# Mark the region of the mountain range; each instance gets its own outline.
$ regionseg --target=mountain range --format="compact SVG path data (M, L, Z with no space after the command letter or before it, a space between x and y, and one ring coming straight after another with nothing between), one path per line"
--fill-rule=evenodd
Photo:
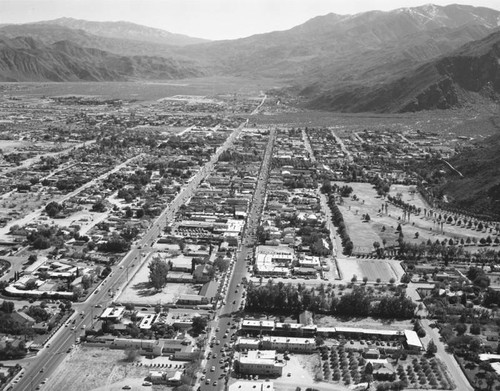
M314 18L289 30L256 35L242 39L210 42L126 22L94 22L65 18L23 25L5 25L0 27L0 81L42 81L171 79L212 75L222 75L275 78L290 87L277 92L299 95L308 108L353 112L367 111L392 112L443 109L463 105L478 95L486 99L497 99L500 89L499 75L500 11L484 8L459 5L441 6L427 5L414 8L403 8L388 12L374 11L351 15L330 14Z

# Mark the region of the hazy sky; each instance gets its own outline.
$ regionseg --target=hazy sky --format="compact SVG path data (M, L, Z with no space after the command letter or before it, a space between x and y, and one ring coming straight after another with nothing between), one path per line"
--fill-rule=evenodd
M500 0L474 0L462 1L422 0L259 0L0 0L0 24L9 23L22 23L66 17L99 21L116 21L123 20L158 28L172 32L210 39L233 39L271 31L287 29L302 23L313 17L333 12L339 14L352 14L372 10L390 10L403 7L412 7L430 3L441 5L453 3L487 7L500 10Z

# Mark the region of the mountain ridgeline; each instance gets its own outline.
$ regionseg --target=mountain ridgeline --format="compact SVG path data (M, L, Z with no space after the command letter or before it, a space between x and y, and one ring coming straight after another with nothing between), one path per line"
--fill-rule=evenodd
M6 38L0 39L0 80L9 82L16 81L54 81L58 82L69 81L110 81L156 79L173 79L202 76L200 69L192 67L189 63L184 63L178 60L164 57L130 56L122 56L93 48L84 48L69 41L59 41L49 45L44 44L29 37L20 37L12 39Z
M92 22L66 18L23 25L5 25L0 28L0 81L47 81L173 79L211 75L219 75L274 78L289 86L284 92L300 95L308 108L352 112L393 112L443 109L463 105L473 99L496 99L500 91L498 73L500 12L492 9L459 5L441 6L427 5L414 8L403 8L389 12L374 11L351 15L330 14L314 18L289 30L256 35L242 39L210 42L126 22Z
M354 86L342 87L334 91L325 92L314 98L307 104L311 107L343 111L358 112L368 111L377 112L402 112L452 108L462 106L468 103L484 99L498 100L500 96L500 32L496 32L479 41L475 41L450 54L442 57L411 70L395 80L378 85L370 86Z
M447 194L446 208L450 208L458 210L466 210L481 216L485 216L497 221L500 217L500 153L500 135L496 134L484 140L476 142L471 148L455 155L448 162L456 169L451 171L450 166L441 162L427 162L425 168L429 176L434 172L446 172L445 180L431 187L436 194Z

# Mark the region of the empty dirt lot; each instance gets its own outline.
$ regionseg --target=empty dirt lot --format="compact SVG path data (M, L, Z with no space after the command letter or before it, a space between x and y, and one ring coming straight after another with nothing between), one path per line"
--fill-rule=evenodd
M121 350L111 350L107 348L79 347L75 347L62 363L50 377L46 384L44 389L51 390L60 390L83 391L97 390L116 391L121 390L123 386L127 385L131 386L132 390L143 390L142 383L149 373L149 369L141 366L137 366L124 361L125 353Z

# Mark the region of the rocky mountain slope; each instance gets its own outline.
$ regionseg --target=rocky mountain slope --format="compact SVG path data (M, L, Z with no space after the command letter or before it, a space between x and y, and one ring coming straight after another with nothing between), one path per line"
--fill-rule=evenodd
M90 22L65 18L28 25L11 25L0 27L0 36L4 35L0 60L0 77L4 80L81 80L83 75L93 80L119 80L126 78L168 78L212 74L236 76L279 78L290 86L287 92L301 95L311 108L346 111L399 111L449 107L459 103L466 88L456 89L453 77L459 77L462 86L468 78L466 71L474 69L442 57L445 53L454 53L464 44L483 39L500 28L500 12L486 8L457 5L443 7L427 5L421 7L400 9L389 12L374 11L351 15L330 14L314 18L301 25L289 30L257 35L237 40L197 43L199 39L174 35L165 31L123 22ZM61 48L60 41L85 52L83 64L86 71L72 65L77 59ZM13 43L20 37L29 37L36 47L37 58L32 58L34 48L22 48ZM145 55L153 59L147 61L139 60Z
M36 23L31 24L11 25L0 27L0 36L4 36L10 38L25 37L29 37L48 45L61 41L68 41L83 47L98 49L111 52L120 55L172 56L172 45L131 40L127 39L104 37L89 33L82 30L77 30L62 26L50 24Z
M172 58L144 56L121 56L94 48L84 48L69 41L61 41L48 45L29 37L10 38L0 37L0 81L109 81L143 79L174 79L201 76L202 72L189 62L182 62Z
M219 41L182 48L181 52L211 59L222 71L236 74L288 77L297 81L302 85L309 83L332 84L385 77L406 68L410 64L428 60L459 47L465 43L485 37L499 24L500 12L488 9L454 5L446 7L429 6L401 9L389 12L374 11L351 15L330 14L314 18L301 25L289 30L269 33L231 41Z
M480 40L469 43L456 51L411 70L394 80L374 86L349 86L343 87L323 93L309 102L312 107L345 111L359 112L366 111L389 112L398 112L443 109L460 106L483 98L496 100L500 99L500 30Z
M468 210L480 215L488 216L497 220L500 218L500 153L500 135L494 135L474 145L471 150L466 150L456 155L449 161L456 171L450 170L448 165L441 163L434 165L428 164L426 168L429 172L440 170L447 173L441 184L433 186L433 191L437 194L445 194L448 201L448 207L455 208L459 210Z

